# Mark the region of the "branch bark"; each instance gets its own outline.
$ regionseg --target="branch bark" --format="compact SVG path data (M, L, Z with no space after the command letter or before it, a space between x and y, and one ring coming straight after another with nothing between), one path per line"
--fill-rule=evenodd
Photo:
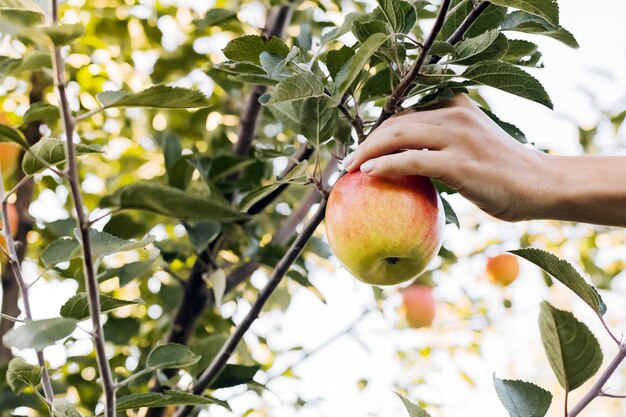
M93 339L105 402L105 417L116 417L116 409L115 387L111 368L106 354L104 333L100 318L101 314L99 295L99 290L91 248L89 229L89 222L86 215L80 184L77 161L77 153L73 140L75 128L75 122L71 114L66 88L66 83L63 58L59 47L54 47L53 54L53 69L56 87L59 97L62 123L66 138L67 176L69 183L76 213L77 223L80 235L83 261L83 270L88 297L92 327ZM52 24L58 24L58 5L57 0L51 0Z

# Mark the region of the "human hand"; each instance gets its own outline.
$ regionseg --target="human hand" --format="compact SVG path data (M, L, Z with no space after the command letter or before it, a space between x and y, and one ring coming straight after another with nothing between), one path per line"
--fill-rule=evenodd
M515 221L541 217L546 193L545 186L550 167L548 155L525 146L509 136L465 95L460 95L444 107L432 110L406 112L387 120L377 129L351 154L343 160L344 167L349 173L358 169L372 176L422 175L438 179L454 189L486 212L502 220Z

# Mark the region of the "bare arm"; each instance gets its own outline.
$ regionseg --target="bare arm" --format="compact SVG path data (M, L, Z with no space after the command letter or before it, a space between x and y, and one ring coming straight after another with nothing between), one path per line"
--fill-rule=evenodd
M626 227L626 156L583 156L569 157L548 155L521 144L513 139L490 119L466 96L458 96L451 104L444 108L402 114L386 121L353 153L344 160L344 167L349 171L360 170L374 176L423 175L439 179L456 190L486 212L502 220L513 221L533 219L554 219Z

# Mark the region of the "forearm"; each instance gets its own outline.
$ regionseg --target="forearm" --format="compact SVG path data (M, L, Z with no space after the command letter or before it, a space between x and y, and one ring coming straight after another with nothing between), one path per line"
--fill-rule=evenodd
M533 217L540 218L571 221L622 227L626 227L626 156L550 156L546 158L546 173L541 195L544 202L538 204L539 210Z

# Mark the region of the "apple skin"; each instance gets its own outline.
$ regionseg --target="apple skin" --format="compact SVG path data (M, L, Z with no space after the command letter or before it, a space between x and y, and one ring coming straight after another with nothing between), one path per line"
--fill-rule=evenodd
M411 327L416 328L426 327L431 325L436 315L436 305L432 294L432 290L430 287L423 285L413 285L406 288L401 291L403 299L403 305L405 317Z
M326 232L330 247L342 265L358 279L371 285L394 285L414 278L424 271L429 263L437 254L442 244L445 219L440 197L430 179L421 176L373 177L358 171L344 175L337 181L330 194L326 211Z
M488 258L486 268L487 275L492 283L501 285L502 286L507 286L515 281L519 274L520 267L517 257L511 254L502 254L497 256Z

